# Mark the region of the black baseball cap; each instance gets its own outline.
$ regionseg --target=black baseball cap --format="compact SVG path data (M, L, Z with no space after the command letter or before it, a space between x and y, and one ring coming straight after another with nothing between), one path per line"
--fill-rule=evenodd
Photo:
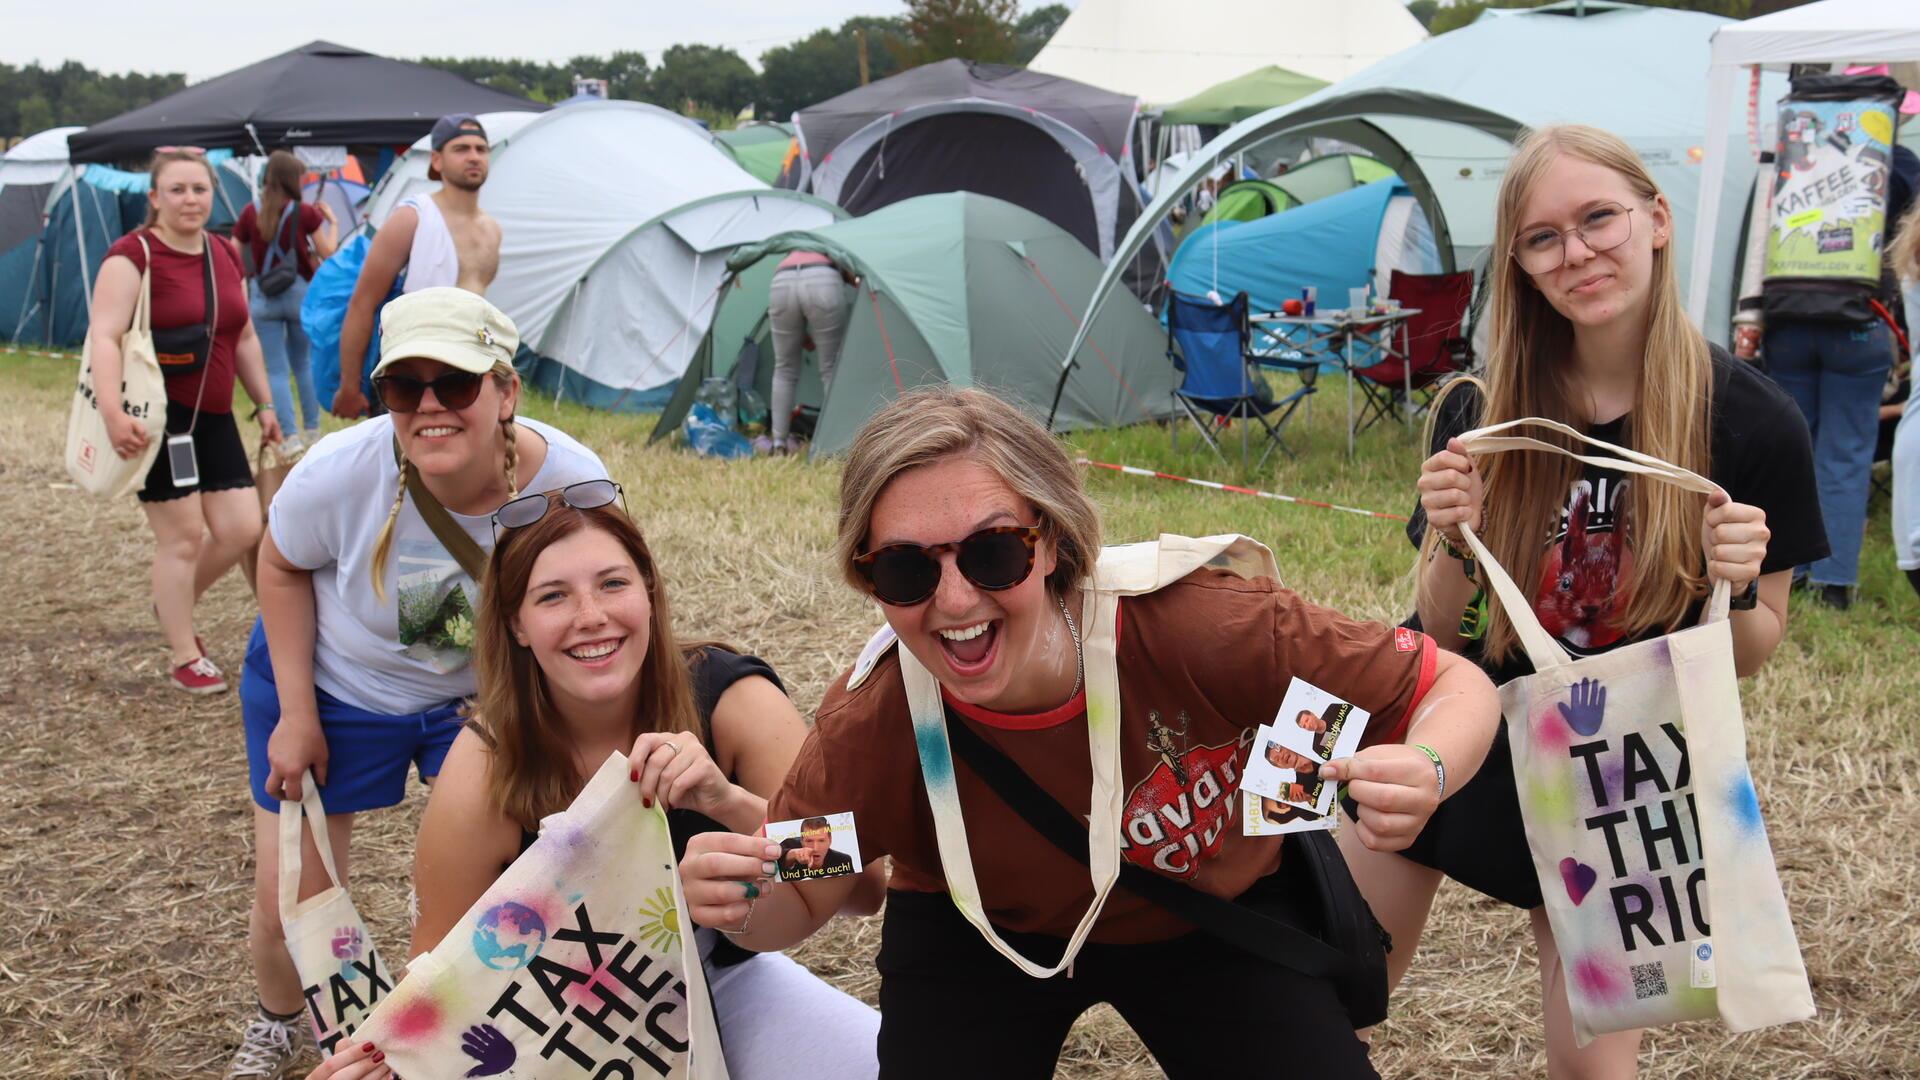
M429 141L431 151L439 152L448 142L465 135L476 135L486 141L487 135L478 118L472 114L451 114L438 119L432 128ZM441 175L429 164L428 176L430 180L441 180Z

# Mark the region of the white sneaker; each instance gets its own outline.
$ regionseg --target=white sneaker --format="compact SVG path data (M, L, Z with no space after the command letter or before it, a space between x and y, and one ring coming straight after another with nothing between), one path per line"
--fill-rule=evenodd
M254 1080L281 1080L296 1063L300 1053L301 1033L305 1027L301 1017L285 1021L272 1018L257 1010L247 1027L241 1043L226 1074L227 1080L250 1078Z
M301 435L297 433L288 433L283 435L282 439L278 447L278 452L283 459L292 460L300 456L305 451L306 447Z

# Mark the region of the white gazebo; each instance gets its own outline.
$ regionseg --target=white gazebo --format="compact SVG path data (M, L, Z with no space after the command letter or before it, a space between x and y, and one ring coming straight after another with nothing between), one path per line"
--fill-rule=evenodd
M1729 109L1745 68L1749 85L1760 78L1762 70L1784 71L1796 63L1920 64L1920 0L1822 0L1814 3L1718 28L1712 39L1708 87L1707 134L1700 186L1701 205L1713 205L1725 180L1732 113ZM1688 315L1704 327L1713 275L1728 269L1707 258L1694 258L1689 270ZM1713 252L1718 220L1713 214L1696 217L1693 252ZM1912 88L1918 80L1911 69L1901 81Z

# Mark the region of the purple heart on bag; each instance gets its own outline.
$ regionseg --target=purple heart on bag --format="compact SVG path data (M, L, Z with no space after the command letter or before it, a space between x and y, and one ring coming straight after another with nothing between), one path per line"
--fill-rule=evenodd
M1559 864L1564 884L1570 899L1577 906L1581 904L1597 881L1597 872L1591 867L1573 858L1569 857L1561 860Z

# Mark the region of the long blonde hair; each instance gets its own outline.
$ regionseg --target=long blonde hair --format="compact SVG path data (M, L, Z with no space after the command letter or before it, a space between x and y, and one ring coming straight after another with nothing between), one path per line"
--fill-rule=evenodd
M403 446L399 451L399 486L388 517L377 538L372 556L371 569L372 585L376 596L383 604L388 600L384 579L390 556L392 543L399 516L406 500L409 486L415 467L406 457ZM517 496L517 445L515 420L511 416L500 422L504 440L504 475L510 500ZM503 391L511 385L516 374L510 363L503 361L496 364L490 373Z
M282 213L290 206L297 208L302 201L301 182L306 168L294 154L284 150L276 150L269 156L261 185L261 207L258 215L259 231L270 247L277 241Z
M1916 199L1897 225L1888 253L1891 264L1896 275L1905 286L1920 285L1920 199ZM1912 327L1909 332L1920 332L1920 327Z
M489 562L482 587L473 658L478 689L468 717L492 748L488 784L491 805L524 828L532 831L543 817L566 808L577 794L580 781L567 729L547 690L544 675L533 652L515 639L511 620L523 602L538 556L556 542L590 528L605 532L621 543L638 569L650 601L649 641L639 674L640 696L627 739L636 739L643 731L691 732L706 742L706 732L693 695L688 654L708 647L701 643L683 648L675 639L665 586L643 535L625 513L612 505L586 510L554 505L538 523L504 532Z
M835 555L846 582L864 593L868 586L852 564L866 543L873 506L888 483L902 472L956 454L970 457L993 472L1038 512L1040 528L1057 560L1047 584L1060 595L1091 571L1100 549L1101 526L1097 510L1082 489L1080 473L1055 437L1020 409L983 390L940 384L909 390L876 412L857 433L843 470Z
M1556 419L1582 430L1592 427L1576 399L1572 368L1574 328L1527 278L1510 252L1526 201L1546 171L1562 154L1603 166L1625 177L1641 201L1650 206L1661 193L1634 150L1615 135L1585 125L1557 125L1531 132L1515 149L1499 190L1492 259L1487 362L1484 379L1458 380L1481 389L1480 426L1528 416ZM1711 358L1706 340L1687 319L1679 296L1671 242L1652 251L1645 359L1621 439L1631 448L1707 476L1710 470ZM1628 485L1633 564L1629 579L1618 585L1628 598L1618 627L1629 634L1676 626L1692 602L1707 592L1700 534L1705 498L1665 484L1643 481ZM1481 540L1526 592L1536 585L1548 539L1581 469L1579 462L1541 452L1511 452L1483 457L1484 523L1478 530ZM1498 664L1513 654L1518 643L1509 615L1496 603L1490 603L1484 641L1486 658ZM1422 566L1440 544L1439 531L1429 528L1422 549ZM1546 441L1569 445L1572 441L1538 429L1529 433ZM1431 412L1428 430L1443 411L1438 400Z

